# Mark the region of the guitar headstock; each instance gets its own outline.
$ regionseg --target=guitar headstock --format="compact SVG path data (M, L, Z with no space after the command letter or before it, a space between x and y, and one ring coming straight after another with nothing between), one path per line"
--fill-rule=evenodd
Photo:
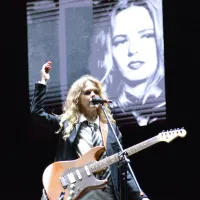
M160 141L164 141L169 143L170 142L176 138L179 137L185 137L187 133L185 129L183 128L179 129L179 128L177 129L173 129L172 131L172 129L167 131L163 131L160 133L158 135Z

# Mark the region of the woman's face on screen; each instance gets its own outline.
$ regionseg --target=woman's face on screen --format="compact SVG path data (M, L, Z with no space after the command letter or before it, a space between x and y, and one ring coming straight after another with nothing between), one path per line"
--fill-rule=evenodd
M117 65L119 71L121 72L122 76L130 81L136 81L145 79L151 76L155 71L157 67L157 58L155 36L154 27L153 22L146 8L138 6L132 6L118 13L115 20L115 24L113 28L112 41L112 52L114 61Z

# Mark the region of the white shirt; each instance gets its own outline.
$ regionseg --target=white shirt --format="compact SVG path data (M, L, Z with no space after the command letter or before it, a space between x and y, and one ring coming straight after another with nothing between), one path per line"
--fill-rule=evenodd
M79 131L77 135L77 140L76 138L77 146L77 153L80 157L81 156L86 153L92 148L93 148L92 137L92 133L90 127L86 125L82 124L81 125ZM79 121L79 123L81 123L85 121L88 121L83 114L82 116L81 114ZM96 120L93 122L95 123L99 126L100 122L99 121L99 115Z

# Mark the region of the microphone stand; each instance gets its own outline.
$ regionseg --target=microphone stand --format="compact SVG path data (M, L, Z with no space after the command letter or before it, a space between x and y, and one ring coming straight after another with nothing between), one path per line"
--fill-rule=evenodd
M141 197L143 194L143 193L138 183L134 174L130 165L130 161L127 157L127 152L124 151L120 142L112 125L108 117L106 112L105 111L104 103L100 103L101 108L106 118L113 133L120 148L121 152L118 154L120 163L119 166L120 170L119 171L120 174L118 175L122 174L121 171L122 166L125 174L125 192L125 196L126 198L122 198L122 183L121 185L122 180L120 178L120 200L124 200L127 199L127 167L128 168L135 181L136 184L140 192Z

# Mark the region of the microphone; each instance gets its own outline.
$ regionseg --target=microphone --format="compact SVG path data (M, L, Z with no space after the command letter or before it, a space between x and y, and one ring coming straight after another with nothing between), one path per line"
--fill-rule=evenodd
M90 101L94 104L103 103L112 103L112 101L100 98L101 97L94 96L93 98L92 96L92 101Z

